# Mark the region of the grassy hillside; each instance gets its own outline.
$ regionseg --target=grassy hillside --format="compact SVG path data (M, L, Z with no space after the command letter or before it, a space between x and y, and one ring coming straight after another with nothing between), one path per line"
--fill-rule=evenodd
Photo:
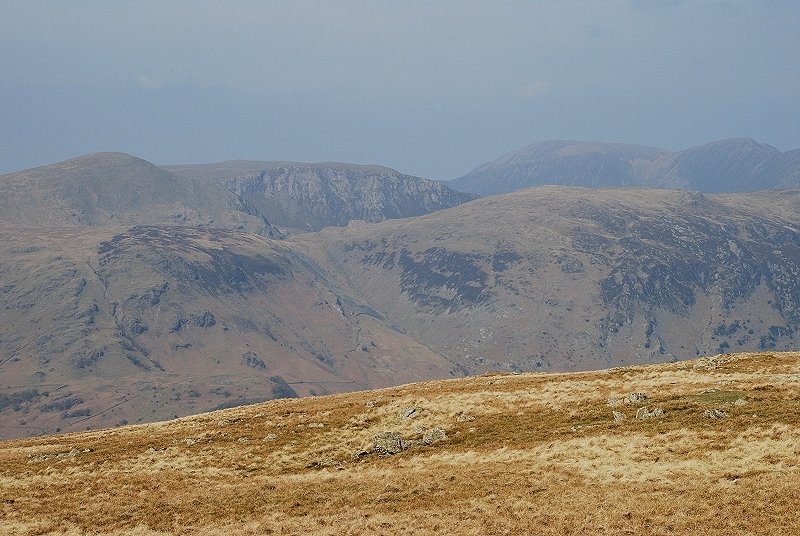
M800 532L796 508L800 501L800 353L730 354L679 363L564 374L490 375L324 397L275 401L166 422L61 436L0 443L0 525L6 534L283 534L767 534Z

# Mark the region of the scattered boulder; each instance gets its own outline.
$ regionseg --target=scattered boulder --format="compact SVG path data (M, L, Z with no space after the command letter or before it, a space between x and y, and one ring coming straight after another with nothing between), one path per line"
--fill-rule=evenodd
M618 423L623 421L626 419L626 415L623 413L619 411L613 410L615 411L612 411L614 422Z
M704 416L711 419L722 419L727 417L727 412L721 409L709 409L704 412Z
M422 439L423 444L428 445L447 439L447 435L445 430L439 427L435 427L425 432Z
M373 451L378 454L383 456L397 454L403 451L403 441L401 436L398 432L386 431L375 436L373 440Z
M747 400L743 398L736 399L733 403L734 406L743 406L748 404L748 402Z
M276 434L272 433L268 434L263 438L263 441L273 441L277 440L278 436Z
M655 407L652 409L647 408L649 407L644 406L637 410L635 418L639 420L645 420L657 418L664 416L664 410L659 407Z
M457 418L457 422L464 422L473 421L474 417L465 413L460 413Z

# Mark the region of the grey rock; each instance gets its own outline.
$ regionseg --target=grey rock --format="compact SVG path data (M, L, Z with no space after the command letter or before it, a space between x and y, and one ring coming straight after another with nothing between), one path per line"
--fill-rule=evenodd
M703 415L707 418L714 419L722 419L727 417L727 413L723 410L714 408L716 409L711 409L704 411Z
M420 413L422 409L418 407L408 407L401 409L397 416L402 419L413 418Z
M612 412L614 421L618 423L623 421L626 419L626 415L624 413L615 410Z
M397 454L404 450L404 443L402 437L399 433L391 431L385 431L375 436L373 440L373 451L381 456Z
M645 401L649 397L645 393L639 392L629 393L625 398L625 403L629 404L633 404L638 403Z
M447 439L447 435L445 430L439 427L435 427L425 432L422 439L423 444L428 445Z
M645 420L657 418L664 416L664 410L659 407L655 407L651 409L645 406L640 408L637 410L635 418L639 420Z

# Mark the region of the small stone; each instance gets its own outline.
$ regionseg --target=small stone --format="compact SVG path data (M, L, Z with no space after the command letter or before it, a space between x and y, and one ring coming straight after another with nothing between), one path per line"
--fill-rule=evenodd
M648 397L645 393L637 392L628 394L625 398L625 403L629 404L633 404L638 403L645 401Z
M145 452L146 454L151 455L156 453L157 452L155 448L153 447L149 447Z
M276 434L272 433L268 434L263 438L263 441L274 441L276 440L278 436Z
M727 417L727 413L723 410L719 409L712 409L704 411L704 416L711 419L722 419Z
M356 452L351 455L351 460L356 461L369 454L369 451L363 449Z
M251 440L247 437L240 437L236 440L240 443L247 443Z
M627 416L623 413L616 410L612 412L614 421L618 423L624 421L626 417Z
M656 407L651 410L645 406L640 408L637 410L635 418L639 420L643 420L652 419L664 416L664 411L661 407Z
M416 416L421 409L417 407L408 407L400 410L399 414L398 414L401 419L406 418L412 418Z
M624 400L616 397L609 397L607 401L607 405L611 407L616 407L622 404Z
M474 417L465 413L460 413L457 418L458 423L459 422L466 422L473 421Z
M734 406L743 406L748 404L748 402L747 400L743 398L736 399L733 403Z

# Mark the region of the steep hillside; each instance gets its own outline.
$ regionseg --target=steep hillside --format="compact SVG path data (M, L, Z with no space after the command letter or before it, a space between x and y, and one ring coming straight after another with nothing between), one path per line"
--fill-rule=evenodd
M455 374L452 364L390 326L362 300L338 288L318 267L280 242L241 232L209 229L139 226L131 228L55 229L0 227L0 401L0 436L8 438L27 434L104 427L126 422L146 422L254 400L354 390Z
M9 534L100 534L153 536L168 534L411 534L422 535L455 534L658 534L798 534L800 523L796 510L800 500L800 383L800 354L725 355L672 364L573 374L492 375L325 397L276 401L162 423L77 434L0 443L0 524Z
M645 146L563 141L550 141L532 145L504 155L494 161L484 164L462 177L447 183L455 189L485 195L504 193L532 186L547 185L580 186L598 188L635 186L691 190L705 192L740 192L781 188L796 188L800 186L800 154L797 150L783 153L771 146L758 143L748 137L718 141L677 152L670 152Z
M279 232L260 214L243 205L234 195L206 182L191 179L169 172L146 161L123 153L97 153L54 164L0 176L0 223L29 226L94 226L148 224L164 224L239 229L271 236L279 236Z
M469 373L487 370L578 370L641 362L653 362L722 351L795 348L800 330L800 191L712 196L665 190L600 190L554 187L541 187L483 199L416 219L350 226L343 232L326 231L294 240L390 320L437 352L461 364Z
M318 230L327 226L343 226L353 220L375 221L416 216L455 206L474 199L474 195L457 192L438 182L402 174L386 167L335 163L306 164L289 162L263 162L234 161L206 165L164 166L172 171L191 177L219 182L255 211L267 215L275 225L305 230Z

